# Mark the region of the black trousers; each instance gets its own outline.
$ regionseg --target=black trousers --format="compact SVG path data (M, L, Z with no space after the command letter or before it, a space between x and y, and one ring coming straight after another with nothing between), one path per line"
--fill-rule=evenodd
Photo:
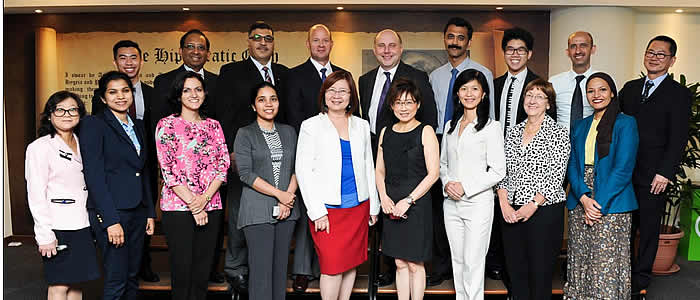
M162 223L168 246L171 274L172 300L206 299L209 275L216 244L216 239L220 229L223 216L223 210L208 211L208 223L203 226L197 226L190 211L163 211L162 216Z
M492 227L490 242L486 258L486 271L503 271L505 268L505 259L504 255L500 220L503 218L498 198L494 199L494 217Z
M228 220L228 238L224 264L224 272L229 277L234 277L240 275L248 275L248 251L245 238L243 231L237 228L237 222L240 206L240 200L242 189L242 184L236 172L230 170L227 184L228 188L227 190Z
M283 221L275 224L259 224L246 226L242 229L249 247L249 258L248 259L250 267L249 282L249 300L284 300L286 296L287 276L287 270L290 245L296 222L297 221Z
M635 195L638 201L639 209L633 213L632 242L635 242L635 233L639 230L638 254L636 257L633 255L632 279L635 284L643 288L647 287L651 281L652 277L651 271L656 255L660 230L661 219L664 211L667 197L665 193L655 195L650 193L651 185L634 185Z
M134 300L138 298L138 273L140 265L146 226L146 207L140 206L136 208L127 210L117 210L121 226L124 232L125 240L124 245L117 247L110 243L108 237L106 228L102 228L98 214L95 210L88 210L91 227L96 239L98 248L101 250L104 267L104 289L103 300Z
M552 278L556 260L561 248L563 236L564 222L564 203L539 207L528 221L510 224L500 218L507 272L509 272L512 288L510 292L514 300L535 300L550 299L552 291ZM520 207L514 207L516 210Z
M434 277L451 278L453 277L451 261L451 254L444 221L443 206L444 201L443 190L443 184L439 178L431 188L433 223L433 255L431 263L432 267L431 271L429 275ZM441 148L442 135L437 135L438 140Z
M299 203L300 213L300 217L296 224L294 232L295 245L292 268L292 275L303 275L309 277L318 278L320 275L320 267L312 238L310 232L306 207L301 197L300 193L297 193L297 203Z

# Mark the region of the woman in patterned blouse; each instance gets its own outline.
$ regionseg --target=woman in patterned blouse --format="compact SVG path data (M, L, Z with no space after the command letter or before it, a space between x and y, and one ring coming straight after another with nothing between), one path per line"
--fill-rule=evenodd
M170 93L169 99L176 113L160 120L156 129L156 142L157 154L164 180L161 203L163 229L165 233L169 249L172 295L172 299L206 299L209 274L213 259L218 231L223 220L222 202L218 189L225 180L230 161L222 129L217 121L206 116L205 111L207 100L204 81L197 73L189 71L179 74L176 78Z
M551 84L540 78L529 83L525 88L524 107L527 117L525 121L508 130L505 143L506 165L507 174L498 186L497 193L503 217L502 232L507 269L512 283L512 294L515 299L551 299L552 274L555 262L561 246L564 222L564 207L565 195L563 183L570 151L569 135L566 129L558 125L546 112L556 111L554 90Z
M254 94L250 104L252 109L257 115L256 121L238 130L234 144L235 161L240 179L244 185L241 196L237 227L243 231L248 246L249 280L249 300L284 300L286 295L288 255L293 232L300 213L295 200L295 193L297 189L297 181L294 172L297 136L293 127L275 122L280 105L276 88L271 83L263 82L254 88Z

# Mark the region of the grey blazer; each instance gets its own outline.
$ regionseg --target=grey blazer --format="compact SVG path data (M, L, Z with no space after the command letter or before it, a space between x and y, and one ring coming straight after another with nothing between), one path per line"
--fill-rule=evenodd
M259 177L270 184L274 183L271 153L258 123L254 122L238 130L234 143L234 149L236 164L240 178L243 184L237 225L239 229L249 225L279 222L272 216L273 208L278 202L276 198L260 193L252 188L254 180ZM279 189L284 191L288 188L291 177L294 173L297 136L293 127L283 124L275 123L283 148L283 156L280 170ZM295 202L289 217L284 220L297 220L299 216L298 202Z

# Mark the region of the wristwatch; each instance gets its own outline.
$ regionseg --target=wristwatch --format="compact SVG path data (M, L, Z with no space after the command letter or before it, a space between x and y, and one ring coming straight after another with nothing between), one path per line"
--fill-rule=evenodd
M404 198L407 199L409 204L412 205L416 204L415 203L415 201L411 195L409 195L406 197Z

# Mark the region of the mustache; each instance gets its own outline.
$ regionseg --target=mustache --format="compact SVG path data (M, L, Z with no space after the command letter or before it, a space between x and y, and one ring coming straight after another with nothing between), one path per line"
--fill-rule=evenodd
M462 48L462 47L457 45L451 44L449 46L448 44L448 49L454 49L461 50Z

